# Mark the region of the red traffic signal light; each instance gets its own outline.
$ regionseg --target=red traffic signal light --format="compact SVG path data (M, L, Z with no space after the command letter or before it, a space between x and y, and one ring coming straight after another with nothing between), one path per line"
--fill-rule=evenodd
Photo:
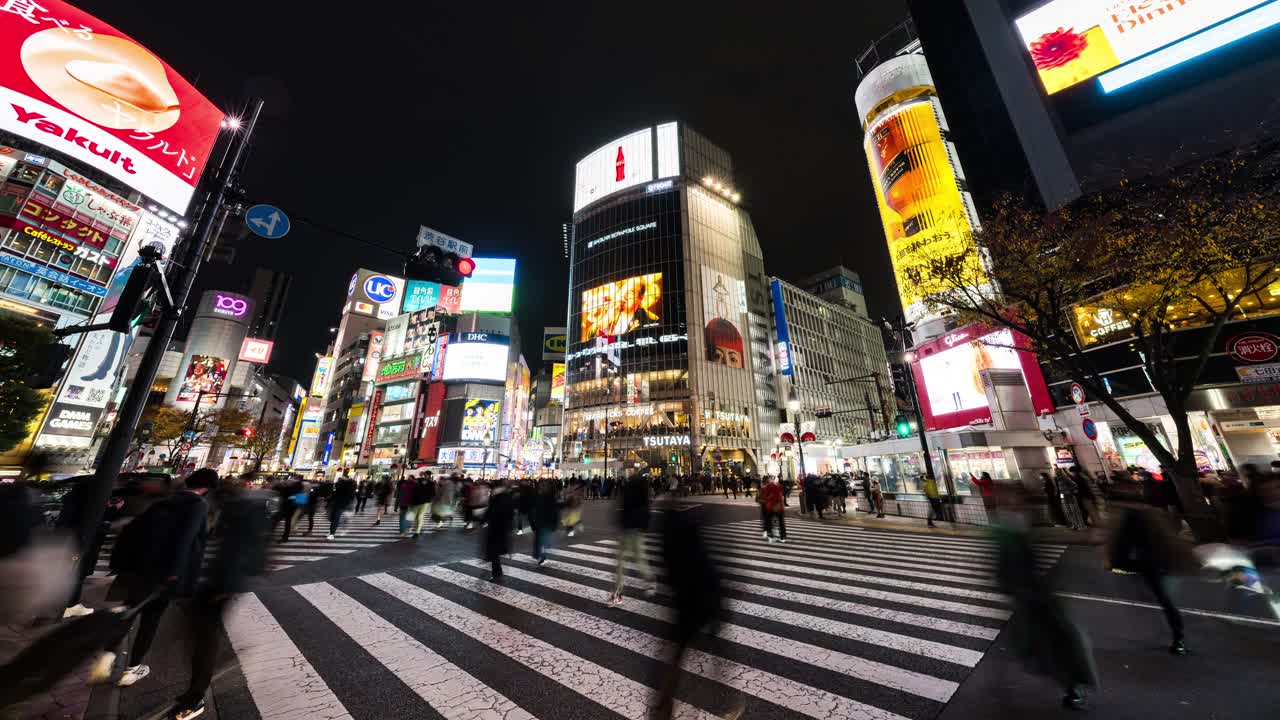
M470 277L476 268L476 263L472 258L466 257L459 257L455 264L455 269L460 276L464 277Z
M240 433L242 437L247 438L245 439L251 438L254 434L254 429L251 427L247 427L242 429Z

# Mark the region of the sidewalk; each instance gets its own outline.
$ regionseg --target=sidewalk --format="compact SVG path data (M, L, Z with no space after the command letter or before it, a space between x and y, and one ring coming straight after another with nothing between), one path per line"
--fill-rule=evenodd
M87 661L53 687L21 704L0 712L0 718L30 720L80 720L84 717L92 689L86 683L89 661ZM55 627L54 621L38 625L26 624L0 625L0 663L6 663L20 651L47 632ZM85 582L82 599L87 606L102 608L109 582L89 577Z

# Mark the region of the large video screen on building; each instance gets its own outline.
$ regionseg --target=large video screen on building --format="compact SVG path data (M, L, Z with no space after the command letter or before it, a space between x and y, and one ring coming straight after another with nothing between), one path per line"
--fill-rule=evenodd
M976 287L988 284L980 259L967 240L978 221L970 197L961 191L958 179L961 174L953 152L943 136L944 122L941 107L935 97L925 101L903 106L870 126L866 134L865 145L902 306L910 321L916 321L928 316L925 299L952 287L932 275L932 263L942 261L962 263L964 276L972 279Z
M1056 0L1017 18L1015 23L1047 94L1053 94L1098 76L1107 91L1159 72L1279 22L1280 4L1272 0L1179 0L1141 3L1135 0Z
M575 177L574 212L609 195L655 179L679 175L679 135L676 123L668 123L655 128L646 128L615 140L601 147L577 163ZM655 135L657 148L655 154L654 141Z
M490 333L456 333L450 337L445 349L442 379L447 382L457 382L468 381L505 383L507 374L507 365L509 353L509 337Z
M213 404L217 402L217 394L221 392L227 376L227 361L222 358L204 355L193 355L176 397L179 402L195 402L199 396L201 403Z
M991 421L991 411L981 373L989 369L1016 370L1020 372L1036 413L1053 412L1053 404L1036 358L1029 350L1029 342L1009 329L993 329L981 326L970 326L953 332L916 348L919 360L913 367L927 429L932 430L966 426Z
M466 399L464 406L464 413L462 418L460 440L465 443L479 443L492 444L498 440L497 432L498 428L500 403L498 400L477 399Z
M472 276L463 281L459 311L464 312L487 312L510 313L512 309L516 267L516 260L509 258L472 257L476 264Z
M0 128L50 147L115 178L173 210L184 214L217 136L224 115L179 74L141 45L92 15L60 0L7 2L0 6Z
M662 323L663 273L650 273L603 284L583 292L580 340L585 343L596 338L620 337L639 329L658 326Z

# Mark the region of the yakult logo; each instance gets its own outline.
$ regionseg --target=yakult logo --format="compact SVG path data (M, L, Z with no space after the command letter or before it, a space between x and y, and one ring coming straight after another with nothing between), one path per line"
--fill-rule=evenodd
M217 294L214 307L214 312L220 314L227 315L233 317L241 317L245 315L248 307L248 303L245 299L227 295Z

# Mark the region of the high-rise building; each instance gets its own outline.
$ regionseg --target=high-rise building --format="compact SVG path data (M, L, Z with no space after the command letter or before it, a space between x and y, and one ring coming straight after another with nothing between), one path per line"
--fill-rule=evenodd
M842 307L865 319L870 316L859 273L841 265L820 272L803 279L796 285L806 291L824 300Z
M284 309L293 280L289 274L260 266L255 271L247 293L249 297L253 299L256 310L249 331L249 336L265 340L275 341L283 320Z
M623 468L664 468L670 472L707 471L760 472L765 449L778 421L770 348L768 288L760 245L736 184L730 155L685 125L669 123L636 131L598 148L577 163L570 254L570 275L562 471L618 474Z

